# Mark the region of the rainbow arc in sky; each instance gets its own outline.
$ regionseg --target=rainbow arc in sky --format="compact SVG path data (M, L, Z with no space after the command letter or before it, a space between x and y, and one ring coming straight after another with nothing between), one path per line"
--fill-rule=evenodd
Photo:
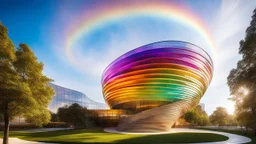
M108 24L116 20L134 17L143 16L152 16L161 17L168 20L168 19L176 21L185 25L195 30L198 34L202 36L207 43L208 47L212 51L213 55L217 54L215 46L207 27L205 25L198 17L191 12L186 10L186 8L181 7L170 4L170 3L154 1L155 2L151 2L140 4L139 3L131 4L115 5L107 6L101 5L97 7L93 7L92 9L87 9L86 12L79 17L80 22L70 26L70 30L67 34L65 47L65 51L68 58L71 62L76 63L76 59L73 55L72 49L74 49L75 44L81 37L85 37L93 33L97 28Z

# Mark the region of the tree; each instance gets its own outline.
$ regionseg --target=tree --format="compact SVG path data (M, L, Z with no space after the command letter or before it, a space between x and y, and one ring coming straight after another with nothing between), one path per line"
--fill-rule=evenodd
M89 113L87 109L83 107L76 103L73 104L69 106L60 107L58 110L57 114L60 120L60 121L65 122L72 125L75 128L82 128L87 127L88 121L88 113Z
M188 122L191 124L189 125L195 125L197 122L197 120L199 116L198 112L193 109L194 110L191 110L185 113L184 115L184 119Z
M40 125L47 123L50 119L50 115L47 109L47 107L54 93L53 89L47 84L52 80L42 74L43 64L38 62L36 57L28 46L24 44L20 44L18 49L15 49L12 42L8 36L8 32L7 28L0 23L0 82L0 112L3 116L4 120L4 133L3 144L8 144L9 126L9 121L18 116L22 116L28 121L35 124Z
M209 118L205 111L204 112L199 104L197 107L189 111L184 114L184 119L192 125L194 125L205 126L210 124Z
M237 64L237 68L231 70L229 75L227 79L228 81L227 83L230 89L231 97L232 95L231 100L235 101L235 113L237 117L238 122L242 125L247 127L251 127L254 131L256 136L256 88L255 90L256 84L256 8L253 12L253 14L252 19L250 25L246 30L246 34L245 39L240 41L239 54L243 55L242 56L242 58Z
M199 117L197 123L199 126L206 126L210 125L210 121L208 115L204 114L203 115L199 115Z
M4 119L2 114L0 114L0 123L4 122Z
M227 110L225 108L221 107L217 107L215 111L210 115L210 120L213 125L217 125L222 126L227 125L228 117L229 116Z
M36 57L33 53L31 49L25 44L20 44L19 47L16 52L16 59L17 59L14 63L14 68L15 66L17 72L20 76L22 81L26 82L29 86L33 98L36 102L36 105L32 107L32 111L29 112L24 114L25 117L27 122L32 123L39 125L45 124L49 122L51 118L51 116L47 108L54 94L54 90L47 84L53 80L50 79L42 74L43 70L43 63L38 61Z
M59 122L59 118L57 114L55 113L50 112L51 114L51 120L49 121L54 122Z
M237 121L234 115L228 115L227 122L228 125L233 126L237 126Z

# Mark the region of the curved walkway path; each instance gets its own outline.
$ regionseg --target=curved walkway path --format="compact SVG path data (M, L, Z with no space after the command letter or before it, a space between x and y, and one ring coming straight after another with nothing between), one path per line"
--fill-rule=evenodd
M53 144L51 143L37 142L23 140L18 138L9 138L9 144ZM0 139L0 144L2 144L2 141L4 140Z
M37 142L32 141L28 141L17 138L9 137L9 144L53 144L53 143ZM34 129L24 130L24 131L39 132L51 131L64 130L68 130L73 128L36 128L38 129ZM0 138L0 144L2 144L3 139ZM57 144L56 142L55 144Z
M251 139L247 137L234 134L222 132L217 131L205 130L195 129L177 128L172 128L171 131L167 132L159 133L136 133L124 132L118 131L114 128L107 128L103 130L106 132L114 133L129 134L161 134L178 133L196 133L211 133L216 134L223 135L229 138L228 140L219 142L213 142L199 143L202 144L238 144L251 142Z
M202 144L238 144L251 142L251 139L247 137L242 136L234 134L222 132L207 130L194 129L176 128L172 128L170 132L156 133L136 133L122 132L118 131L114 128L107 128L103 130L106 132L114 133L129 134L160 134L177 133L183 132L192 133L194 132L199 133L212 133L216 134L223 135L229 138L228 140L220 142L213 142L199 143ZM18 138L9 138L9 144L50 144L52 143L34 142L30 141L22 140ZM0 139L0 144L2 144L2 139Z

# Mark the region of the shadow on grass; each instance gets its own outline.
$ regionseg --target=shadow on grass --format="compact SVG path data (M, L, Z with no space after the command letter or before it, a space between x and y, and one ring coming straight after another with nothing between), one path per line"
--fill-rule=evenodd
M21 132L11 132L10 135L12 137L18 137L18 138L30 141L35 141L55 143L70 144L88 144L92 143L97 144L107 144L111 143L130 144L139 144L162 143L186 143L205 142L220 141L224 141L228 139L227 137L221 135L206 133L175 133L171 134L153 135L135 135L121 134L107 133L100 129L91 129L87 130L63 130L59 131L39 132L35 132L37 133L25 131Z
M88 130L84 129L79 130L75 129L76 130L64 130L54 131L38 132L35 133L31 132L27 133L27 137L29 134L29 136L34 137L55 137L69 135L80 134L85 133L89 132L87 133L93 133L97 134L98 133L102 133L103 130L101 129L92 129Z
M111 142L111 143L130 144L141 144L160 143L187 143L206 142L211 142L224 141L228 139L227 137L221 135L204 133L176 133L174 134L155 135L142 135L139 137L124 139L116 141ZM92 143L97 144L109 144L110 142L109 143L103 142L81 142L85 139L88 139L86 138L78 138L80 139L76 139L75 142L69 141L71 142L55 141L53 142L57 143L68 144L88 144Z
M206 142L211 142L224 141L228 139L227 137L221 135L204 133L174 133L172 134L154 135L149 135L141 137L131 138L133 139L127 139L119 141L116 142L119 143L127 143L131 144L132 143L136 144L151 143L187 143Z

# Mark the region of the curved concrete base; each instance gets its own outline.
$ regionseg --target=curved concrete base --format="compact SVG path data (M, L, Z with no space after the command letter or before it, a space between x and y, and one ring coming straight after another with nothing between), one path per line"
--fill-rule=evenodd
M225 141L219 142L213 142L199 143L202 144L236 144L247 143L251 142L251 139L247 137L234 134L222 132L207 130L194 129L178 128L172 128L169 132L165 132L155 133L156 132L149 133L131 132L127 132L119 131L115 128L107 128L103 130L106 132L114 133L127 134L140 134L144 135L161 134L179 133L210 133L222 135L228 137L229 139Z
M196 105L197 101L182 100L180 101L168 104L154 108L146 110L136 114L130 116L122 120L119 124L117 128L117 130L121 131L132 132L141 132L145 133L150 132L168 132L176 121L190 108Z

